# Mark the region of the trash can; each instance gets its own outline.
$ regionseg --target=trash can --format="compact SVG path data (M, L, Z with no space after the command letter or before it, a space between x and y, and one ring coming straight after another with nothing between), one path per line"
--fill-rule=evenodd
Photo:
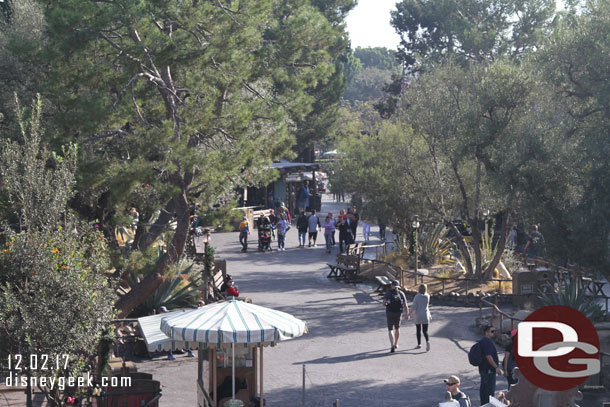
M309 210L314 209L318 212L321 210L321 195L312 195L310 198L310 205Z
M531 301L536 295L538 291L538 285L537 272L524 269L519 269L514 272L512 285L513 289L513 304L519 307L523 307L525 303Z

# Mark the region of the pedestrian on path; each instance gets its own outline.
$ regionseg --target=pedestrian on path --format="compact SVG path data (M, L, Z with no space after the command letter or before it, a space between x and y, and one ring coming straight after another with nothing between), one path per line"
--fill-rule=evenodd
M388 334L391 345L390 353L394 353L398 346L398 342L400 334L400 324L403 311L405 316L405 320L409 320L409 310L405 295L399 288L399 282L395 279L391 284L391 288L385 293L383 301L383 306L386 307L386 317L388 330Z
M290 226L289 225L284 215L280 213L279 218L276 224L277 234L278 247L278 251L285 251L285 239L286 233Z
M354 238L352 226L353 218L351 214L345 215L343 208L340 215L341 220L336 224L339 229L340 251L342 254L344 251L344 244L346 248L346 246L354 242Z
M318 228L321 226L320 221L317 215L316 214L316 210L312 208L311 213L311 214L308 218L309 243L309 247L311 247L312 245L312 238L313 240L313 244L314 248L316 244Z
M427 292L427 288L426 284L421 284L419 287L418 293L415 297L411 308L414 313L414 320L416 327L417 349L421 349L421 338L422 330L426 341L426 351L430 351L430 344L428 332L428 326L431 320L431 315L429 309L430 296Z
M516 367L516 363L514 357L514 338L517 333L517 329L512 329L510 334L511 336L511 340L505 348L505 355L503 360L502 365L504 371L504 375L507 379L508 383L508 390L510 390L511 385L517 383L517 380L514 378L512 373L514 368Z
M362 230L364 242L367 243L368 243L370 236L370 229L371 225L370 224L367 220L363 219L362 221L362 225L363 231Z
M307 216L305 212L301 212L297 220L297 226L299 242L299 247L304 247L306 239L308 227L308 221Z
M457 376L453 375L444 380L444 384L445 383L447 387L447 391L451 394L451 398L459 403L459 407L471 407L471 403L470 398L459 389L460 384L460 380Z
M247 252L248 244L248 236L250 232L248 219L244 216L239 226L239 232L240 230L239 239L240 243L242 246L242 252Z
M380 218L379 220L378 218L379 234L380 240L385 241L386 239L386 222Z
M331 253L331 247L332 241L331 237L334 232L334 222L332 217L332 213L328 213L328 214L322 226L324 229L324 234L326 245L326 249L327 253Z
M484 356L483 362L481 364L478 368L481 379L480 390L480 399L482 405L489 403L489 398L495 394L496 384L496 375L502 375L503 373L499 365L498 354L494 343L492 339L495 335L495 327L491 325L487 325L484 329L484 336L480 341L481 350Z

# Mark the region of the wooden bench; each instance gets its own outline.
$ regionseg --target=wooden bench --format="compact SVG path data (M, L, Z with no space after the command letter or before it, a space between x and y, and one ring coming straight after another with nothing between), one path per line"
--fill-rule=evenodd
M354 281L358 280L359 276L358 275L360 271L360 263L361 265L360 257L355 255L339 254L337 257L336 263L327 263L330 269L330 273L326 277L331 278L344 279L350 281Z
M220 291L224 282L225 277L223 271L219 269L217 269L213 276L211 280L213 294L214 300L219 301L225 299L225 295Z
M377 292L381 294L385 294L385 293L390 287L392 283L392 279L388 278L387 274L387 272L385 276L376 276L375 278L376 282L377 280L378 286L375 290L375 292Z

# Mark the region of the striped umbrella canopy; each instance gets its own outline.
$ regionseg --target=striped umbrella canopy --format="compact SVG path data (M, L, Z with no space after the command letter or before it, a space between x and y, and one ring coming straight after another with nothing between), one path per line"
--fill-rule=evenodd
M258 344L273 343L298 337L307 332L306 323L287 313L233 299L226 302L214 303L194 310L176 314L169 314L161 320L161 330L173 340L188 342L195 342L218 345L235 343Z

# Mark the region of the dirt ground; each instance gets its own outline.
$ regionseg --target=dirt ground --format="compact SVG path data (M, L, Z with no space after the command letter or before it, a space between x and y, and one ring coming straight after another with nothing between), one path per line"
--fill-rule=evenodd
M497 292L500 285L502 293L512 293L512 282L508 281L499 282L497 281L483 281L465 280L463 276L456 272L452 266L442 265L438 265L425 269L429 271L427 276L419 276L416 283L413 270L404 272L402 285L407 290L417 291L420 284L425 283L430 294L455 292L464 295L471 293L475 294L480 291L487 293ZM400 276L391 267L384 265L368 263L361 267L361 274L363 279L373 281L375 280L375 276L392 276L400 281ZM443 278L434 277L439 275Z

